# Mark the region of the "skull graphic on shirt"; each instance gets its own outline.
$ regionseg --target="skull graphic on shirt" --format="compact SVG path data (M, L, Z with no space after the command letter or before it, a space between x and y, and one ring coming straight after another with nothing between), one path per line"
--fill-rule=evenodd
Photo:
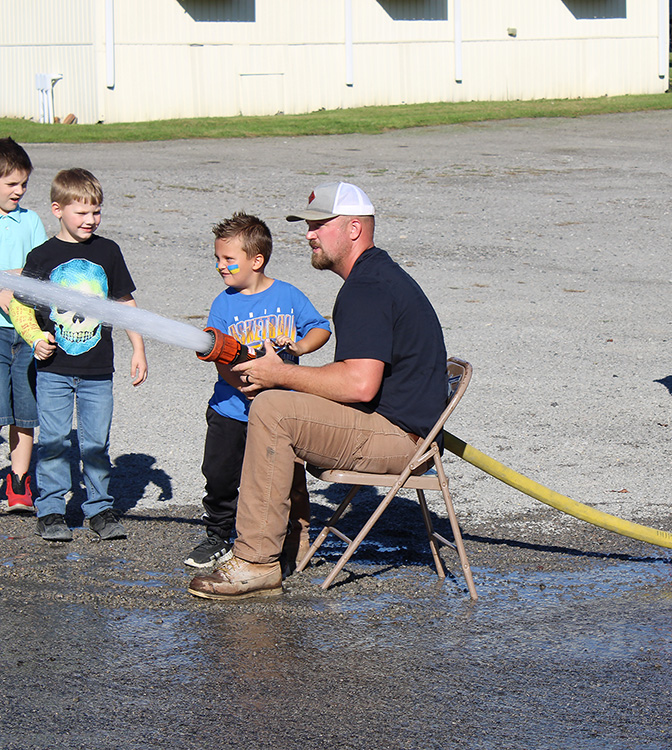
M49 318L55 323L54 335L57 345L67 354L73 356L81 355L96 346L101 338L101 321L93 317L80 314L76 311L52 307ZM106 273L102 267L85 259L78 258L69 261L53 269L50 275L50 282L85 293L104 297L108 297L108 282Z

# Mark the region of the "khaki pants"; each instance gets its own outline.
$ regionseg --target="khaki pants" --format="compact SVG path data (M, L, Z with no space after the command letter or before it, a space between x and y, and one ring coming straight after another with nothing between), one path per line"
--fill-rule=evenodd
M289 391L271 390L257 395L251 406L236 521L237 538L234 545L234 555L251 563L270 563L279 558L287 528L290 511L290 492L294 475L296 457L320 468L336 468L376 473L400 473L416 451L416 441L405 432L377 413L367 414L355 408L312 395Z

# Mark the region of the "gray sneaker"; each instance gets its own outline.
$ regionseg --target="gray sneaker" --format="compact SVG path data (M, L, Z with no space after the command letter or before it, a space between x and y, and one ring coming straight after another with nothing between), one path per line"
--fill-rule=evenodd
M46 540L51 541L70 542L73 538L73 534L71 530L67 525L64 515L55 513L37 518L36 533Z
M194 548L188 557L184 560L184 564L191 567L200 568L206 567L213 564L218 560L225 561L232 557L232 544L215 533L208 532L206 539L200 544Z
M112 509L106 509L89 519L89 528L103 540L119 539L126 538L127 534L125 529Z

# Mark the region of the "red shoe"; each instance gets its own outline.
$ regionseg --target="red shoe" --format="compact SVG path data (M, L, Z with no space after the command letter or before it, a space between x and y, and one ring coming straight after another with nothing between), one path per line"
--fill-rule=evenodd
M6 489L8 504L8 511L32 512L34 508L30 486L30 477L27 473L20 479L12 470L7 474Z

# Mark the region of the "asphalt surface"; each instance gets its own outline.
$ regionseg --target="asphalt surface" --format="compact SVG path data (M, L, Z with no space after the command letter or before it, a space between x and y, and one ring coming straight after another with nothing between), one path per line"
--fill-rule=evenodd
M671 551L628 539L573 519L509 488L453 456L445 462L480 598L470 603L454 554L443 553L450 577L441 584L434 574L417 504L406 494L392 506L328 593L317 586L335 560L341 543L326 544L313 567L287 580L283 598L226 605L188 597L184 556L200 538L201 455L213 370L187 350L147 340L151 378L137 390L129 386L129 351L123 332L117 332L116 410L112 436L113 484L130 538L100 543L82 526L80 474L73 455L74 492L67 511L76 536L71 544L47 544L34 534L34 518L0 513L1 747L10 750L46 748L393 748L525 748L666 749L672 747ZM237 209L258 213L268 221L276 239L270 273L304 288L324 315L329 313L340 280L312 269L301 228L283 221L319 182L342 178L363 186L377 207L377 240L422 284L440 315L449 351L474 364L474 378L449 427L454 434L517 471L595 508L647 525L672 531L669 501L672 367L670 363L669 150L672 121L666 112L563 120L514 121L396 132L373 136L28 147L36 168L24 204L38 211L52 233L47 186L58 168L83 165L99 176L106 192L102 233L120 242L137 285L138 305L201 329L221 282L213 270L210 226ZM324 521L343 490L311 481L315 529ZM373 500L370 491L353 508L346 521L354 530ZM429 499L438 531L449 529L439 496ZM329 361L330 344L305 363Z

